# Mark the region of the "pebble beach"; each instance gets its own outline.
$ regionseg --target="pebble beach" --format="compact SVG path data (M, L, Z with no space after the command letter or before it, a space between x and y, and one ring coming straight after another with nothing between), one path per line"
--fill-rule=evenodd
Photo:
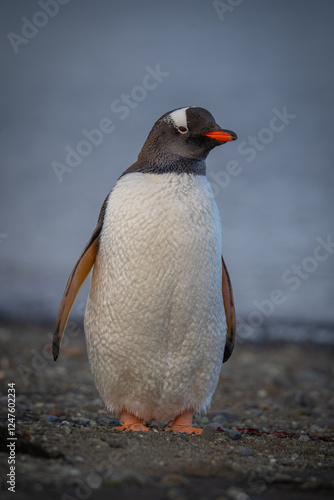
M13 498L8 482L10 449L6 444L13 442L15 498L84 499L108 498L117 499L206 499L210 500L311 499L331 499L334 494L334 413L333 346L311 342L267 341L238 343L229 362L224 364L210 410L194 419L194 425L203 428L202 435L177 434L164 432L165 422L150 422L150 432L119 432L112 428L119 424L117 415L110 415L103 406L90 373L82 327L77 326L64 342L59 360L55 363L52 358L50 340L53 325L4 322L0 329L1 354L0 359L0 448L1 499ZM14 384L15 390L15 425L14 442L9 435L8 384Z

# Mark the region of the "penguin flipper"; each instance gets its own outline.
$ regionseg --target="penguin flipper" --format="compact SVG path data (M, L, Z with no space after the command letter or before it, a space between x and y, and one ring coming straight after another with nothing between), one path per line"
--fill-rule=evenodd
M74 267L67 283L62 299L58 313L55 331L54 331L52 348L54 361L56 361L58 357L60 344L65 330L69 315L80 289L88 275L95 261L99 242L99 235L93 239L93 236L86 246Z
M226 341L224 353L223 362L226 362L230 357L233 351L235 343L236 321L233 293L230 279L223 257L222 258L222 292L225 312L226 318L227 328Z
M54 361L56 361L59 355L60 344L65 330L69 315L76 298L95 261L99 246L99 242L100 234L102 229L105 211L109 194L103 204L100 213L97 225L90 239L79 258L72 271L67 283L58 313L53 339L52 348Z

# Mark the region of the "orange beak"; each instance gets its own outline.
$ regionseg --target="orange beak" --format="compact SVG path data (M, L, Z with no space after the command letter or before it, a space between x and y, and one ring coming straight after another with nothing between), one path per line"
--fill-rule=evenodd
M222 131L217 131L209 132L202 135L204 135L220 142L224 142L233 141L237 139L237 136L234 132L225 130L220 130Z

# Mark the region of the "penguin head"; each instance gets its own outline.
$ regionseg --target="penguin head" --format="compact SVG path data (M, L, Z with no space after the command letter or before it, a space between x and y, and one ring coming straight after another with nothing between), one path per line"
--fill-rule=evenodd
M232 131L220 128L211 114L206 109L199 107L186 107L173 110L166 113L156 121L138 157L139 161L163 163L168 164L174 160L177 164L181 160L187 163L196 161L201 162L206 158L211 149L215 147L237 139L237 135Z

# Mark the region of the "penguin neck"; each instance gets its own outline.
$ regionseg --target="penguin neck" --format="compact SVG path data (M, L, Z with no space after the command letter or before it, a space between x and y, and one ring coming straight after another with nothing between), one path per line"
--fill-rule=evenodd
M164 174L168 173L200 175L205 176L206 174L206 164L205 160L202 160L187 158L172 154L167 156L165 155L150 160L139 155L137 161L123 173L141 172L141 173Z

